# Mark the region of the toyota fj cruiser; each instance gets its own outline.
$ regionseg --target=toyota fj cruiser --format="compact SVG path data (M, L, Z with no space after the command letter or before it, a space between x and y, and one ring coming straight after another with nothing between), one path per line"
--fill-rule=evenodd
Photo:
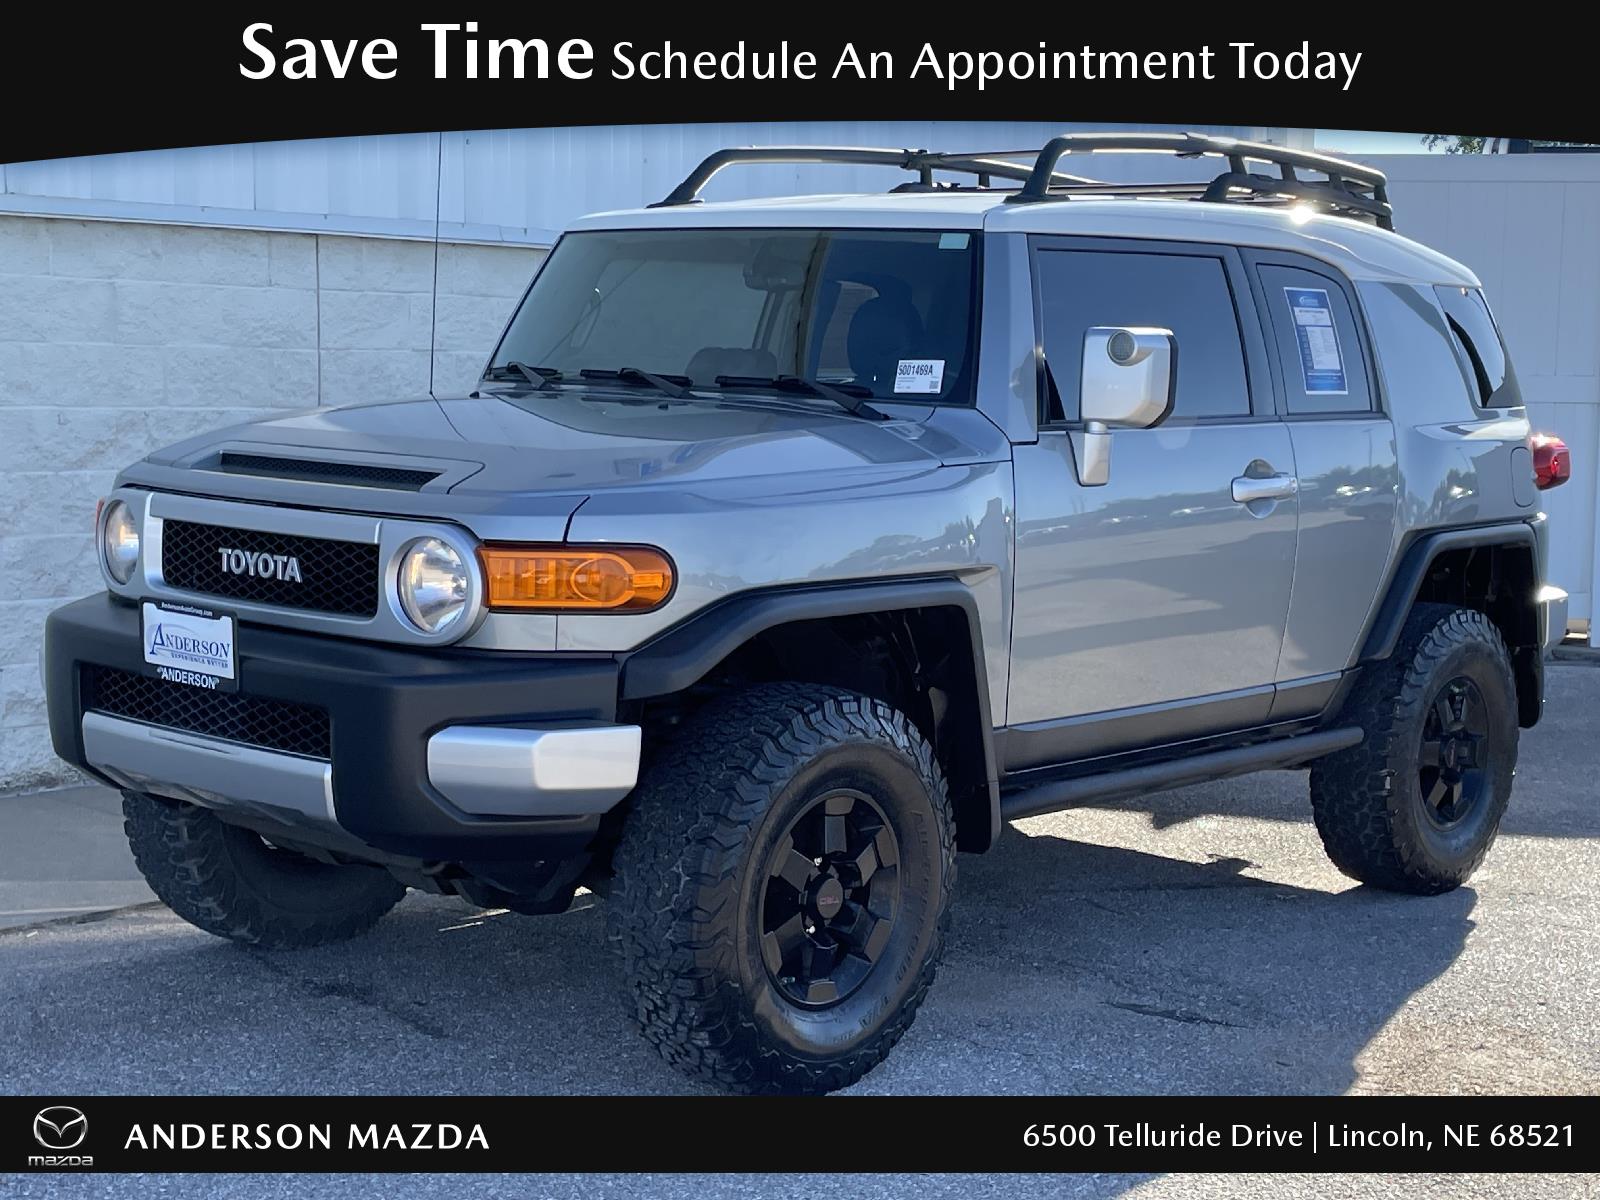
M1382 174L1325 156L1193 135L1058 137L1035 156L805 148L722 151L657 206L578 221L544 261L471 395L306 411L186 441L124 470L96 519L107 590L50 616L45 658L54 745L63 758L124 791L127 836L154 892L197 927L244 943L295 948L360 934L413 887L530 913L562 911L581 885L605 896L634 1019L667 1059L697 1076L743 1090L830 1090L856 1081L904 1034L933 979L951 909L957 852L986 850L1011 818L1260 769L1308 767L1314 822L1335 865L1368 885L1427 895L1458 886L1487 853L1511 792L1519 732L1541 716L1543 650L1564 631L1565 594L1543 584L1546 534L1537 491L1566 473L1564 448L1531 434L1500 334L1471 271L1394 233ZM765 162L879 164L913 175L890 193L708 204L697 193L724 166ZM1133 186L1064 173L1062 159L1104 149L1154 150L1220 163L1215 179Z

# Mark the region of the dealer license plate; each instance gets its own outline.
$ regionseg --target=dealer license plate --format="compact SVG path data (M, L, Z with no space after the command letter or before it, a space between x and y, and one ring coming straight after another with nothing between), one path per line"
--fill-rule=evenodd
M235 691L237 687L235 619L232 615L186 605L145 601L142 605L141 635L143 656L148 672L164 680L212 690Z

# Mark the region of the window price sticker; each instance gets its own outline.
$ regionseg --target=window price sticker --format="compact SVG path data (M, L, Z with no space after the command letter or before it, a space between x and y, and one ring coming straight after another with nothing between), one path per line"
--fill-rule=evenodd
M1342 353L1328 293L1322 289L1286 287L1285 292L1293 318L1301 363L1305 392L1309 395L1345 395L1348 391Z

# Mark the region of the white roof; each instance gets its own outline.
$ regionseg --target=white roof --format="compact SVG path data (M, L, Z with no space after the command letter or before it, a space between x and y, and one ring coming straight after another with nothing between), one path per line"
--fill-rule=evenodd
M1298 208L1158 199L1074 199L1018 205L1006 204L1004 192L905 193L790 196L599 213L573 223L571 230L692 227L758 228L767 227L966 229L1005 232L1208 242L1297 252L1330 262L1352 279L1479 286L1476 276L1467 267L1417 242L1361 221L1310 213Z

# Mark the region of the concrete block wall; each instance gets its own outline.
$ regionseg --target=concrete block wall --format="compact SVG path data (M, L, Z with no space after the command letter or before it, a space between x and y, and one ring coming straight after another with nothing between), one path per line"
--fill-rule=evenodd
M282 410L427 393L430 338L436 331L435 380L439 392L469 387L544 251L533 246L440 245L434 299L435 251L431 242L139 223L0 216L0 575L8 584L0 601L0 790L53 783L67 774L49 748L36 662L44 617L53 607L101 587L93 552L92 512L120 467L160 446L215 427Z

